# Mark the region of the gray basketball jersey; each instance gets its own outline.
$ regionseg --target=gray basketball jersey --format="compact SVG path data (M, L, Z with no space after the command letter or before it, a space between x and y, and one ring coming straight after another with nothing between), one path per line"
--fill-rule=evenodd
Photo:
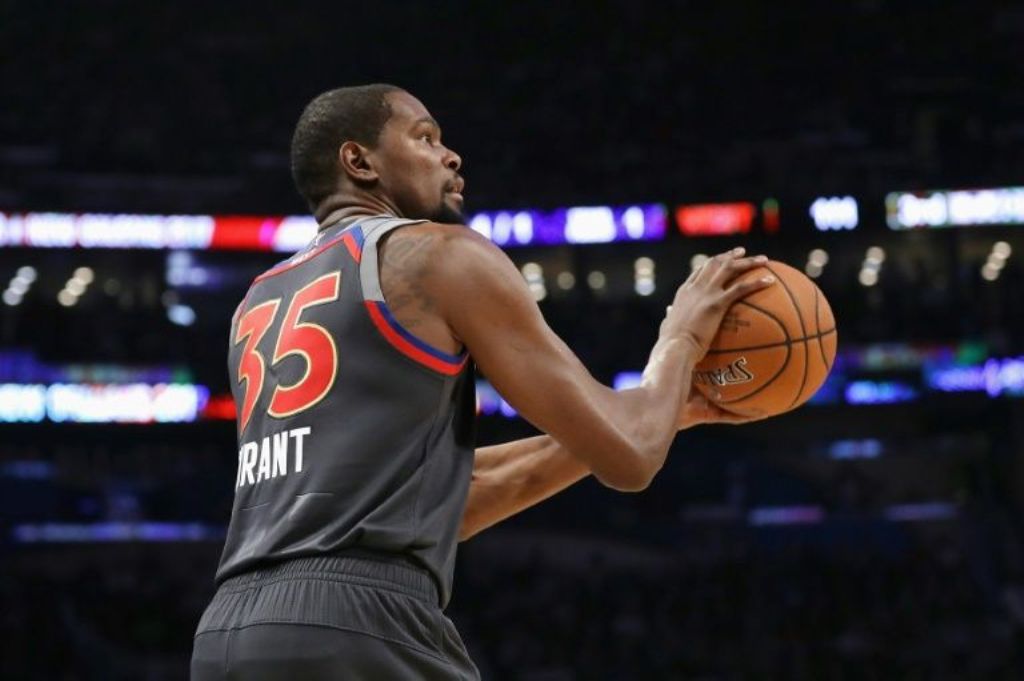
M473 465L475 396L471 365L465 353L454 357L428 345L400 325L390 313L379 283L377 241L389 231L418 222L382 216L348 220L322 231L307 248L255 279L232 321L228 367L238 414L238 467L233 508L217 578L218 583L235 574L289 558L351 550L404 555L436 576L443 606L450 596L457 538Z

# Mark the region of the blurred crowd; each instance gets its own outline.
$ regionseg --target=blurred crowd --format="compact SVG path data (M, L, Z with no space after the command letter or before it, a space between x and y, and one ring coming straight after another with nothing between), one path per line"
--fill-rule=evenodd
M813 548L794 539L766 544L753 537L720 557L667 553L660 567L616 566L631 557L629 543L612 544L573 566L557 565L539 553L507 558L466 549L458 569L455 595L449 611L486 679L496 681L774 680L801 681L1017 679L1024 671L1024 580L1012 573L989 594L973 573L962 544L946 542L922 543L893 552L867 546L848 551ZM61 681L160 681L184 678L195 623L213 590L209 578L219 546L106 546L98 550L40 549L20 555L0 585L0 625L5 679Z
M23 3L5 10L0 26L0 78L6 94L0 124L0 196L22 208L93 208L179 210L201 204L207 209L290 211L302 207L288 180L287 153L291 130L304 102L329 87L373 81L394 81L419 95L445 127L445 139L465 157L471 203L488 208L717 195L760 198L785 190L818 194L1004 181L1020 172L1024 105L1017 96L1024 18L1013 2L945 3L938 7L879 0L802 7L797 15L747 0L738 6L612 2L585 9L528 1L509 11L453 1L425 4L406 1L374 6L372 13L346 5L308 4L301 8L186 2L154 7L107 1L45 10ZM165 179L166 193L146 177Z
M663 679L732 679L825 680L1017 678L1024 668L1020 650L1023 622L1003 604L987 603L957 547L910 550L900 555L885 555L864 547L852 552L807 550L796 543L768 550L746 549L720 562L680 562L664 572L649 575L635 569L611 569L594 560L581 574L560 573L541 561L511 569L471 563L463 565L464 580L472 585L459 592L455 617L475 645L479 664L497 681L543 681Z
M231 316L252 278L273 264L278 254L198 254L195 259L210 277L234 277L221 286L182 288L166 284L161 254L143 253L124 259L63 253L37 255L34 264L47 282L35 286L18 307L0 307L0 347L30 350L42 362L57 366L111 364L184 368L193 382L209 386L214 393L227 393L230 383L224 360ZM1024 240L1004 230L996 234L974 234L958 243L949 232L927 235L928 239L904 240L905 233L878 240L888 252L877 285L868 288L857 282L866 247L876 241L850 235L850 243L833 244L813 239L783 244L752 240L738 242L800 268L812 247L829 247L830 263L817 281L837 317L841 349L852 349L872 343L902 342L923 345L981 344L992 357L1008 357L1024 353L1024 321L1016 294L1022 284ZM610 381L618 372L642 370L667 305L689 271L689 261L696 249L713 254L738 241L705 240L697 245L672 242L624 253L618 246L594 247L561 252L561 262L545 262L544 252L510 252L517 265L533 260L544 264L549 295L539 303L546 320L599 380ZM85 262L95 269L99 281L72 309L58 305L55 292L73 266ZM997 281L985 281L979 273L988 248L998 239L1007 239L1017 252L1008 259ZM649 296L638 296L633 289L633 260L647 253L657 262L657 289ZM171 321L167 310L182 303L195 313L195 322L186 328ZM9 254L0 260L0 278L25 264L22 254ZM590 270L606 272L608 289L592 292L585 283ZM565 269L578 282L572 291L559 290L554 280ZM981 255L955 252L968 246L981 250ZM116 293L101 288L116 281ZM630 329L630 333L609 333L609 329Z
M448 609L487 679L497 681L630 681L636 679L916 680L1013 679L1024 673L1024 559L1020 528L1001 478L1011 474L1013 462L972 455L970 436L920 444L923 451L887 452L880 461L819 466L821 474L798 473L793 462L820 456L812 449L787 455L780 430L701 430L680 438L667 466L644 494L621 496L590 480L461 546L453 601ZM182 678L197 618L211 595L220 541L23 543L17 527L42 523L199 523L221 527L230 510L234 462L231 424L151 427L134 440L108 444L125 426L77 428L78 436L20 437L0 448L0 647L5 679L76 681L161 681ZM916 500L920 496L958 501L954 515L908 524L881 519L885 504ZM821 522L759 525L746 515L756 505L820 506L827 514ZM524 434L524 424L490 419L483 424L485 439L499 440ZM916 492L894 486L895 478L925 478L937 478ZM1011 430L990 433L1003 444L1018 452Z

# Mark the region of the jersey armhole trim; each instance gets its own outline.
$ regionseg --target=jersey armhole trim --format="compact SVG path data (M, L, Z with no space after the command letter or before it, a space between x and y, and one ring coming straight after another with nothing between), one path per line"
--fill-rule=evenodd
M367 311L375 327L389 343L405 356L437 372L449 377L458 375L466 365L468 360L468 352L464 351L458 355L451 355L432 346L415 336L401 325L393 316L386 303L382 301L364 300Z
M362 255L362 250L364 239L362 229L356 224L351 230L347 229L341 236L343 242L356 264L360 264Z

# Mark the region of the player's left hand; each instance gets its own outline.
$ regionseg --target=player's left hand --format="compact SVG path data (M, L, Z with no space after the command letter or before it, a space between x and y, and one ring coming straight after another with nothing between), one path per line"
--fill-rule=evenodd
M762 417L739 415L725 410L711 402L697 388L691 388L690 394L681 407L677 422L677 430L683 430L697 425L715 423L740 424L755 421Z

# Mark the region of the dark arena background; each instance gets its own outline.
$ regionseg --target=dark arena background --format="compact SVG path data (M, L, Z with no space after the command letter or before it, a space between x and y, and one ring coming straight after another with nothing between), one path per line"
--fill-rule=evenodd
M0 676L5 680L175 680L187 678L192 633L210 595L233 492L238 454L226 363L230 316L254 276L302 246L316 229L289 178L288 141L302 106L318 92L341 85L385 81L406 87L428 106L465 162L468 225L495 240L521 269L549 322L600 380L620 387L636 381L672 293L704 256L741 244L806 271L827 294L839 322L839 358L825 387L800 410L753 425L699 427L679 434L663 471L644 493L620 495L589 480L460 546L451 615L486 679L499 681L648 680L940 680L1024 678L1024 280L1024 5L1011 2L639 2L33 3L0 3ZM479 443L493 443L534 433L479 375Z

